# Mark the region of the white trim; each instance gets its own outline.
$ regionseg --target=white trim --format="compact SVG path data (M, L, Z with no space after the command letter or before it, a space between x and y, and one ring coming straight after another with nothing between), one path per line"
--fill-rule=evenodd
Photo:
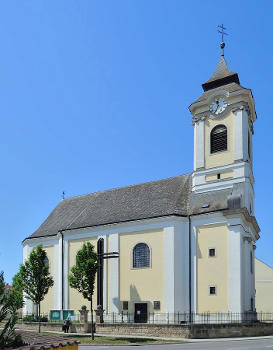
M59 241L57 245L56 243L54 246L54 253L53 270L54 268L53 275L54 280L53 291L53 305L54 309L59 309L59 296L61 293L60 287L61 283L61 281L59 277L59 272L60 268L59 261Z
M199 121L195 123L194 128L194 170L204 167L205 164L204 159L205 161L205 156L204 152L205 148L205 141L204 122L203 120L199 120Z
M191 282L192 286L191 291L191 296L192 312L197 313L197 226L198 225L194 224L192 219L191 226L191 234L192 232L191 239Z
M59 278L58 284L59 288L58 289L58 303L57 301L58 306L55 306L55 308L61 310L62 308L62 291L63 285L62 266L62 253L63 249L62 242L62 235L60 234L59 233L58 251L58 280Z
M240 313L243 311L242 308L242 254L241 256L242 250L241 246L242 244L242 225L233 225L229 226L228 237L228 286L229 294L228 292L229 304L229 312L236 312Z
M64 309L69 309L69 288L68 284L69 264L69 250L68 241L66 237L64 237L63 242L63 258L64 256L63 263L63 294L64 292L63 299Z
M233 112L234 116L234 160L242 160L247 161L248 159L248 133L249 129L248 122L248 116L247 112L243 109L237 109L237 110Z
M235 163L224 166L218 167L202 170L197 171L192 174L192 191L198 193L206 192L211 191L223 189L232 188L233 184L242 183L246 183L250 186L251 192L255 193L253 188L254 180L251 167L249 162L241 162ZM225 179L221 179L210 181L206 181L206 175L216 175L219 173L223 173L233 171L233 176Z
M33 302L25 297L25 292L24 295L24 302L23 311L23 315L32 314L34 309L33 309L34 307ZM31 251L31 249L29 245L24 245L23 250L23 262L25 262L28 258Z
M175 289L174 280L174 227L170 226L165 228L164 229L164 313L168 312L173 313L175 308L174 301L174 287Z
M119 259L109 259L109 264L108 262L109 270L109 311L112 312L119 312ZM116 233L114 234L110 234L109 237L109 249L110 253L112 251L119 252L119 235L120 234Z

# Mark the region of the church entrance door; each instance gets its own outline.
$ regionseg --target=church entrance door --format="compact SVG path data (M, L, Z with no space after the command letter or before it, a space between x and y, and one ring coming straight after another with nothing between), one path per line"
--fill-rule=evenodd
M137 323L147 323L147 303L135 303L135 309L134 322Z

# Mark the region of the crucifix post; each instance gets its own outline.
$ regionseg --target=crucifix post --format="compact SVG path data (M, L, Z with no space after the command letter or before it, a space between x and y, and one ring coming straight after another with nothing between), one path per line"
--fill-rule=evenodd
M114 252L104 253L104 239L100 238L97 243L97 250L99 266L97 273L97 311L96 309L97 315L98 323L103 323L103 285L104 265L104 260L106 259L115 258L119 258L119 254L118 252Z

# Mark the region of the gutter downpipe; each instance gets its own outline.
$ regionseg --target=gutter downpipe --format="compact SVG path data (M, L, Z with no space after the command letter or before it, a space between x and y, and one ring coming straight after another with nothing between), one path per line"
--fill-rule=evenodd
M192 270L191 265L191 259L192 255L191 248L191 217L190 215L188 216L189 222L189 258L189 322L191 325L192 321L192 285L191 287L192 282L192 278L191 274Z

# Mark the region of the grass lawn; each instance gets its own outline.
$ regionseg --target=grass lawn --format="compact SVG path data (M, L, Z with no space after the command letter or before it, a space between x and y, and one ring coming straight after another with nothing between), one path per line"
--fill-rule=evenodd
M96 335L94 341L91 340L91 336L81 335L74 335L70 333L67 334L58 334L58 336L63 336L67 338L72 338L76 340L80 341L81 344L101 344L108 345L123 344L127 345L132 344L138 344L138 345L167 343L175 343L179 342L183 343L186 341L180 340L182 341L172 340L164 340L148 338L139 338L129 337L131 338L119 337L102 336L98 337ZM50 332L46 332L47 335ZM56 334L52 332L52 335Z

